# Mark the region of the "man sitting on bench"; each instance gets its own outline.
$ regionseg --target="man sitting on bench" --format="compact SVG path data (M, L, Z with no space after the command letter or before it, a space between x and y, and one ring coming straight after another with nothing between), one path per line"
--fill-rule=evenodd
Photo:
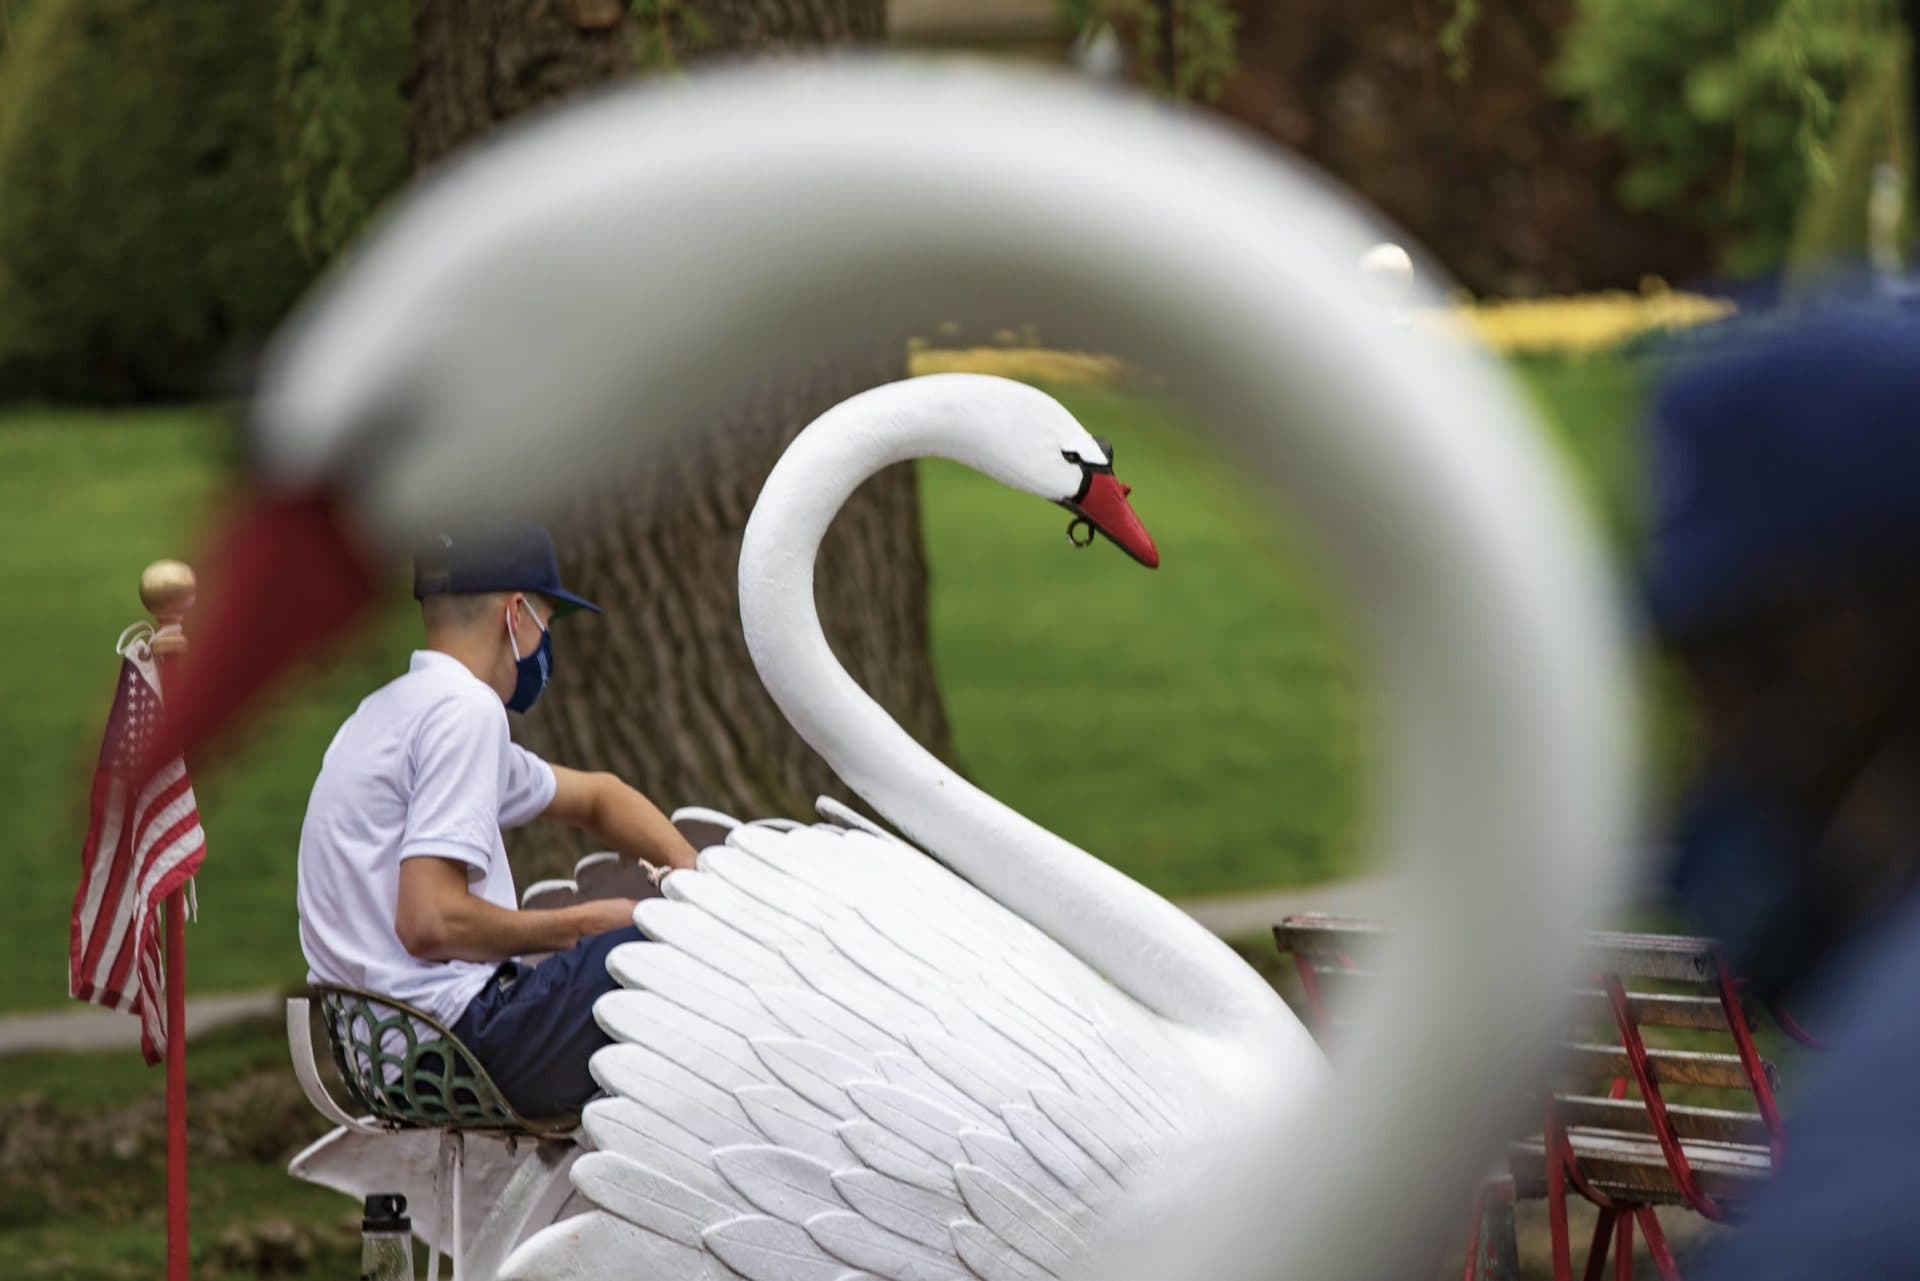
M301 941L313 981L357 988L417 1006L454 1030L519 1112L535 1118L575 1110L594 1092L587 1059L607 1039L591 1017L592 1002L615 985L605 965L613 946L640 939L630 899L598 900L558 909L520 911L500 829L545 817L582 829L608 848L666 869L692 867L695 852L649 799L608 773L588 773L549 764L511 741L506 713L531 708L552 675L551 621L573 610L599 608L561 587L551 538L537 525L515 524L441 536L416 558L415 595L421 602L426 634L407 671L363 700L329 745L308 802L297 861ZM555 954L533 969L513 958L542 951Z

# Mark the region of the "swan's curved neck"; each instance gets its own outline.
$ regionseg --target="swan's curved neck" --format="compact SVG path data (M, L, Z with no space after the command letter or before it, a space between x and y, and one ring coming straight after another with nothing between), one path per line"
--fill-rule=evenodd
M765 686L796 730L856 793L962 876L1050 936L1146 1007L1171 1020L1206 1031L1241 1031L1291 1021L1269 988L1213 936L1174 906L974 787L924 749L855 683L833 656L817 616L813 576L818 548L836 512L863 481L888 465L933 455L980 467L986 460L970 457L969 405L957 398L932 406L894 384L858 396L821 416L795 440L769 476L746 530L740 564L740 598L746 641Z

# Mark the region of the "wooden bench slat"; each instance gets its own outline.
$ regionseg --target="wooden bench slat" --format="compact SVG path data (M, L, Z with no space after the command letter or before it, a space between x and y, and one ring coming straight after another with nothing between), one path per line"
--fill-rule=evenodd
M1725 1013L1717 997L1638 992L1628 992L1629 1003L1640 1026L1725 1032L1729 1029ZM1315 965L1314 970L1324 996L1336 1005L1375 978L1377 973L1368 969ZM1578 1022L1611 1025L1612 1013L1605 993L1595 988L1572 992L1573 1015Z
M1297 954L1315 961L1337 961L1342 956L1372 948L1387 933L1380 925L1345 918L1314 916L1294 916L1273 927L1276 944L1281 952Z
M1710 984L1717 980L1711 942L1704 938L1596 930L1587 935L1587 967L1594 972L1636 978ZM1284 952L1297 953L1315 961L1366 952L1387 932L1380 925L1351 918L1307 914L1288 917L1274 928L1276 944Z
M1606 1132L1569 1129L1568 1136L1582 1174L1601 1191L1626 1199L1657 1204L1679 1204L1683 1199L1657 1143L1649 1138ZM1701 1189L1719 1201L1735 1201L1771 1172L1771 1159L1765 1150L1741 1146L1696 1142L1682 1145ZM1544 1138L1534 1137L1509 1145L1509 1164L1515 1180L1516 1195L1535 1196L1544 1194L1546 1166Z
M1649 1048L1648 1059L1655 1083L1661 1087L1688 1086L1739 1091L1751 1096L1751 1085L1738 1055ZM1633 1074L1626 1052L1621 1046L1571 1041L1560 1046L1557 1057L1564 1075L1586 1080L1624 1078L1631 1082ZM1335 1015L1327 1020L1332 1034L1343 1034L1354 1026L1353 1021ZM1763 1059L1761 1065L1770 1085L1777 1087L1777 1071L1772 1063Z
M1738 1055L1649 1048L1648 1057L1655 1083L1662 1086L1692 1086L1749 1091L1751 1085ZM1617 1044L1571 1043L1560 1048L1561 1066L1576 1075L1592 1078L1633 1077L1626 1050ZM1776 1084L1773 1065L1762 1063L1770 1084Z
M1714 983L1717 979L1711 942L1705 938L1595 930L1587 935L1588 962L1594 971L1629 978L1664 979L1683 982Z
M1729 1028L1725 1010L1717 997L1660 993L1628 992L1628 1001L1637 1023L1643 1027L1675 1028L1727 1032ZM1612 1010L1605 993L1595 988L1573 992L1576 1016L1584 1020L1612 1025Z
M1667 1112L1677 1134L1685 1141L1702 1141L1765 1148L1769 1142L1766 1127L1759 1113L1668 1104ZM1633 1098L1621 1099L1582 1095L1555 1095L1556 1112L1564 1125L1647 1135L1652 1135L1652 1124L1642 1101Z

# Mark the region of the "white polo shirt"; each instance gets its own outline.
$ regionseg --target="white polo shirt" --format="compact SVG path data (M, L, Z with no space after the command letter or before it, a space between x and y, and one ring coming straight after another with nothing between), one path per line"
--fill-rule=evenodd
M407 672L364 699L333 738L309 798L298 854L298 905L301 941L313 981L356 987L412 1003L451 1026L497 967L492 963L423 961L405 951L395 925L400 862L410 857L431 856L466 863L471 892L504 909L518 906L500 829L526 823L549 807L557 786L551 766L510 740L506 711L498 695L454 657L434 651L416 651Z

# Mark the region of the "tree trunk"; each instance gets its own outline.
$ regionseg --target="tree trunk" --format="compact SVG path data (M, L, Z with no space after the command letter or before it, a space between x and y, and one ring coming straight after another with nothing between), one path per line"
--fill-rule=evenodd
M736 568L744 525L766 476L791 437L818 413L859 390L905 376L904 340L864 360L817 371L814 378L770 391L743 420L720 424L694 456L633 481L677 490L652 526L635 515L650 503L603 501L556 528L563 573L575 589L606 607L605 618L568 618L556 630L557 670L553 687L515 729L526 746L562 764L615 771L666 808L699 803L746 816L807 814L814 794L845 792L780 717L749 663L738 615ZM511 114L632 71L636 49L660 48L650 15L675 15L674 39L697 39L697 48L672 48L674 59L877 40L884 32L885 0L654 0L629 7L627 0L418 0L410 129L415 167L424 168ZM927 594L916 472L907 465L889 470L860 489L825 540L817 578L821 614L834 649L858 681L925 744L947 756L947 728L928 653ZM510 843L521 879L564 873L584 845L570 834L535 824Z

